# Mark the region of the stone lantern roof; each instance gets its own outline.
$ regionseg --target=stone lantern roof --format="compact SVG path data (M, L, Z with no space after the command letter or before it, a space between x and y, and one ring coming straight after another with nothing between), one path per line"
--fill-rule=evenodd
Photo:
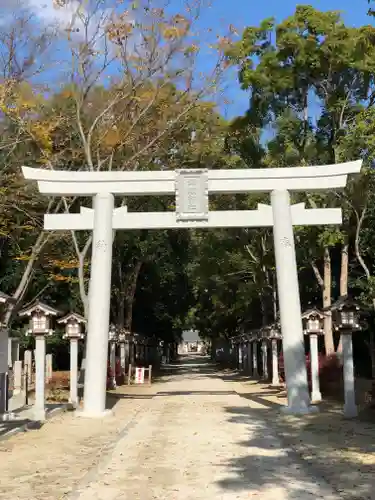
M58 310L46 304L41 302L38 300L27 306L19 312L19 316L21 317L26 316L30 316L34 313L42 312L43 313L47 316L57 316L61 314Z
M58 320L57 321L58 324L66 324L70 321L75 321L78 323L82 324L86 324L87 322L85 318L79 314L74 312L70 312L63 317Z

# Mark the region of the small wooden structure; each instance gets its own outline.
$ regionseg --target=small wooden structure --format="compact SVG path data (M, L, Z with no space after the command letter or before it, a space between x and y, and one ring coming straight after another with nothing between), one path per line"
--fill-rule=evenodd
M127 384L130 385L133 381L135 384L135 377L136 369L141 367L132 366L132 364L129 364L128 371ZM148 385L151 385L152 381L152 365L149 365L148 368L142 367L140 368L144 370L145 376L147 373L147 379Z

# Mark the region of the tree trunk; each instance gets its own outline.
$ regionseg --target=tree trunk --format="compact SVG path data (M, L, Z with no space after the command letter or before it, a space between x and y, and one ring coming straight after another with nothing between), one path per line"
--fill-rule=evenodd
M49 238L49 235L42 231L39 235L32 249L31 254L16 290L12 295L14 301L7 304L7 305L2 322L4 328L9 328L12 319L15 313L20 306L30 284L35 264L39 257L41 251Z
M371 367L372 379L375 380L375 332L371 331L370 334L370 341L369 345L371 360ZM375 299L373 299L373 307L375 311Z
M136 289L137 282L138 278L142 265L142 261L138 261L135 265L131 276L128 285L126 293L126 305L125 312L124 325L127 330L131 331L132 323L133 306Z
M341 262L340 285L340 296L346 296L348 293L348 273L349 259L348 254L349 246L347 242L346 242L342 244L341 253Z
M268 323L267 307L266 298L264 295L261 295L260 299L261 305L262 324L262 326L266 326Z
M328 246L324 250L324 263L323 286L323 308L325 309L331 307L331 283L331 259L330 252ZM334 353L334 345L332 327L332 315L330 311L327 311L324 320L325 344L325 348L327 356Z
M345 241L342 246L341 251L341 260L340 283L340 296L344 296L348 295L348 278L349 258L348 254L349 246L347 241ZM340 356L342 353L342 337L340 337L337 349L337 352Z

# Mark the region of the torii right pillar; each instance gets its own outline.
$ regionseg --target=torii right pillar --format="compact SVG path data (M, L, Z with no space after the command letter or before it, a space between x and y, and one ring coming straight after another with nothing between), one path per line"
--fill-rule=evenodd
M288 404L283 410L295 414L304 414L316 410L310 404L305 357L304 341L298 278L290 199L289 191L283 190L274 190L271 194L271 200L274 222L273 232L280 316L280 320L283 337L283 349L285 376L286 380Z

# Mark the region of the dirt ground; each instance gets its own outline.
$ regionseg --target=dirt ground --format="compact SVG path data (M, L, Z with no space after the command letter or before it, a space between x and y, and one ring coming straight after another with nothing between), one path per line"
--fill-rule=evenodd
M331 401L326 401L319 405L319 413L298 417L283 414L279 412L280 406L286 404L285 392L277 390L267 385L253 381L249 382L247 378L240 380L238 375L228 372L223 378L230 384L237 379L236 391L248 400L249 404L265 422L273 426L284 444L293 448L317 476L324 477L344 500L375 500L375 410L362 411L357 419L346 420L342 414L342 404Z
M337 500L342 497L334 492L327 482L277 437L272 422L268 422L250 400L237 394L236 389L244 386L223 376L198 355L192 358L188 356L182 365L171 368L171 372L152 387L127 387L117 390L113 416L100 420L89 420L75 417L71 412L61 415L46 423L42 429L13 437L0 445L1 458L0 463L0 499L37 500L213 500L227 500L257 498L264 500L307 500L320 499ZM269 413L275 417L275 412L269 408Z

